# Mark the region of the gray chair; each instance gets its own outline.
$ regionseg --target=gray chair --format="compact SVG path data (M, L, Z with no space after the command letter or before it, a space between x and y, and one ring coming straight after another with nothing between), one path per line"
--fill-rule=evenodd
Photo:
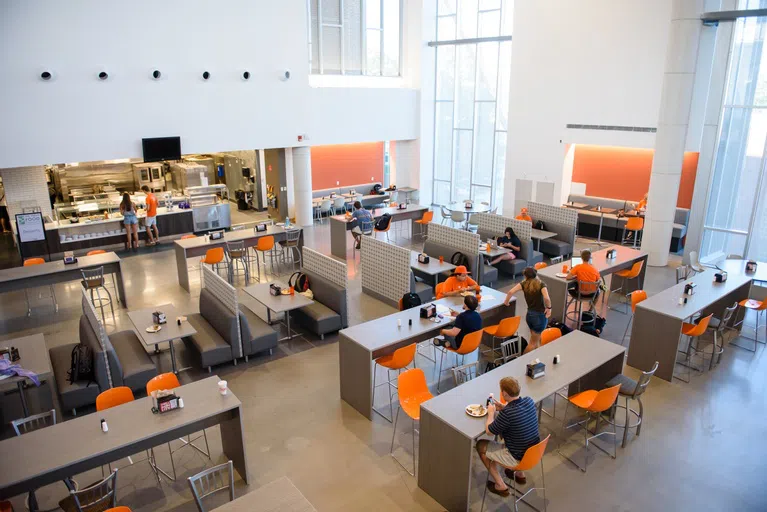
M643 419L643 405L641 400L641 396L645 391L652 377L658 368L660 362L656 362L650 371L643 372L638 381L636 381L622 374L618 374L605 384L605 389L616 385L620 385L619 396L625 397L625 405L621 405L615 404L614 409L608 422L614 425L615 415L615 409L625 409L625 416L624 431L622 443L622 447L626 446L628 431L633 428L636 428L636 435L639 436ZM639 407L638 412L629 407L629 400L637 400ZM638 421L634 424L630 423L630 414L633 414Z
M112 473L101 481L81 490L70 490L70 495L59 503L59 507L66 512L101 512L117 505L116 491L117 485L117 468Z
M451 213L445 206L441 205L440 206L441 219L441 223L443 226L446 222L451 220Z
M246 285L249 283L250 277L249 267L247 259L247 253L244 241L235 241L233 242L226 242L226 255L228 262L227 270L228 282L233 283L236 275L244 275Z
M693 272L691 270L689 266L685 265L681 265L676 268L676 283L678 284L683 281L687 280Z
M466 364L452 368L452 372L455 386L457 387L461 384L472 380L478 376L479 366L479 361L474 361L476 362Z
M278 242L282 249L282 257L286 267L289 263L292 269L296 271L296 264L300 269L302 265L302 255L299 244L301 233L301 229L292 229L288 228L286 231L286 239Z
M232 460L208 469L188 478L188 481L199 512L205 512L208 510L203 505L202 500L221 491L229 490L229 501L234 501L235 497L234 492L234 473Z
M724 350L724 335L727 330L735 330L730 324L738 307L738 303L736 301L732 306L725 308L719 317L712 317L710 321L707 330L712 331L713 339L711 357L709 364L710 371L713 367L715 356L718 365ZM692 350L704 354L704 365L705 363L705 347L700 351L697 344L700 338L695 338Z
M359 227L361 231L363 236L373 236L374 232L374 228L375 224L373 220L368 221L359 221ZM356 257L356 253L357 249L356 246L356 242L352 245L353 249L353 257Z
M83 278L81 284L89 293L92 304L101 311L102 321L106 325L104 309L107 305L111 308L113 322L115 322L115 318L113 304L113 300L111 294L105 285L104 270L103 266L97 268L80 270ZM102 290L106 294L105 298L101 296Z

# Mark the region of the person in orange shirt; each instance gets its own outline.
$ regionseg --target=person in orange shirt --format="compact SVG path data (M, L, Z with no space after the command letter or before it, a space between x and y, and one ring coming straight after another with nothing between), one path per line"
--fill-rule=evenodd
M598 285L592 284L580 284L583 283L595 283L601 279L600 273L591 263L591 251L586 249L581 252L582 263L571 268L567 276L567 280L577 279L581 293L581 297L592 297L598 294L599 290ZM578 296L578 288L570 288L569 292L574 298Z
M159 243L159 233L156 221L157 209L158 201L155 195L152 193L147 185L142 186L142 190L146 195L146 207L147 207L145 220L145 224L147 235L147 245L151 246Z
M642 211L646 210L647 204L648 195L646 192L643 197L637 205L636 210L638 211Z
M532 218L529 216L527 208L522 208L520 213L516 218L516 220L520 220L530 222L532 223Z
M449 277L443 284L443 287L437 299L447 297L460 295L463 291L471 291L480 292L480 286L469 276L466 266L461 265L456 267L453 276Z

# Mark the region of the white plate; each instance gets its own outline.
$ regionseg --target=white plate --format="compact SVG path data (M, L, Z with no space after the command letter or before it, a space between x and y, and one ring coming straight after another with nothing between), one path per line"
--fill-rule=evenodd
M559 272L555 274L556 277L561 278L565 278L567 277L567 273L566 273Z
M465 411L469 416L476 417L476 418L483 417L487 414L487 409L484 405L478 404L468 404L470 405L466 406ZM471 408L477 408L475 407L480 407L482 412L478 413L471 412Z
M149 333L156 333L160 331L162 327L163 326L158 325L154 325L149 327L148 326L145 330Z

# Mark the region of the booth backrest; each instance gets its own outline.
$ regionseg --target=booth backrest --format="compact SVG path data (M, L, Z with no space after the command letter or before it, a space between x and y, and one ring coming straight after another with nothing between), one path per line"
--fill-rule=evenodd
M367 182L369 183L355 184L357 185L346 186L340 187L340 191L343 195L351 192L351 190L355 190L357 194L365 195L369 195L372 188L377 184L381 185L381 191L384 192L384 187L382 183L378 182Z
M336 188L322 189L312 191L312 198L317 198L326 197L330 196L331 193L340 194L340 190L337 186Z
M309 277L309 287L313 294L315 301L319 302L337 313L341 316L341 321L343 328L348 327L347 293L345 289L337 285L313 272L303 269L302 271Z
M689 220L690 210L685 208L676 208L674 223L681 224L687 226Z
M545 229L548 231L557 233L555 239L572 245L574 246L575 242L576 231L575 227L568 226L563 224L551 222L545 222Z
M424 244L423 252L431 257L438 258L442 255L446 262L450 262L453 255L457 252L463 252L458 249L431 241L427 239ZM473 279L479 282L478 269L478 256L464 253L469 261L468 269Z
M604 208L612 208L621 210L626 208L627 203L625 200L609 198L576 194L570 194L568 198L569 202L583 203L595 206L600 206Z
M102 391L110 389L109 378L108 372L111 368L112 382L114 386L123 386L123 371L114 349L107 338L106 349L109 365L109 370L107 367L107 362L104 357L104 350L98 336L92 327L86 315L81 315L79 326L79 335L80 343L90 347L93 353L93 365L96 382Z
M239 331L239 327L236 316L217 298L208 289L202 288L200 296L199 305L200 313L203 317L230 346L235 345L238 341Z

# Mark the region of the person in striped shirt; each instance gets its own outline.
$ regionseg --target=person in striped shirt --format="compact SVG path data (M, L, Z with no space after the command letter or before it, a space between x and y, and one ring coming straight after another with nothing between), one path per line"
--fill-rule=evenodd
M520 386L517 380L512 377L505 377L500 380L501 396L506 401L505 405L494 400L489 405L486 420L486 434L503 438L503 443L485 439L477 441L476 448L483 463L489 471L493 481L488 481L487 486L489 491L504 497L509 496L509 490L498 470L498 464L504 466L506 475L520 484L526 484L526 478L522 472L513 473L509 468L517 466L523 457L526 450L539 442L538 417L534 401L529 397L520 397Z

